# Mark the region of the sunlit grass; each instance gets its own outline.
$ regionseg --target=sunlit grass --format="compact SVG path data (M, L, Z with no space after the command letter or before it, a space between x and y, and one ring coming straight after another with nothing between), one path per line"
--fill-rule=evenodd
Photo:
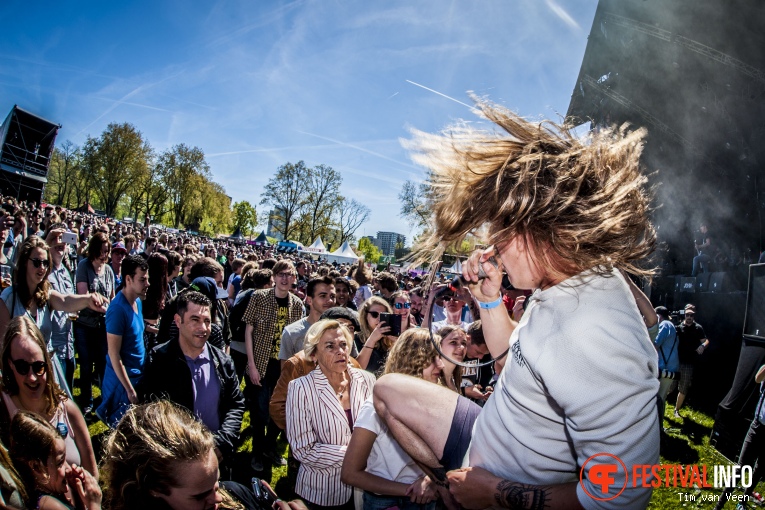
M668 404L665 409L664 425L668 438L662 442L661 458L660 462L664 464L680 464L684 465L695 464L707 466L708 482L712 485L713 465L729 465L731 463L708 443L714 423L714 418L685 406L680 412L682 417L678 419L674 418L674 406ZM716 501L701 501L702 497L709 499L715 498L721 493L721 489L696 487L681 488L660 488L654 489L649 509L695 508L700 509L713 509L717 503ZM737 505L734 501L728 501L725 508L733 509ZM758 484L756 491L762 492L764 484ZM738 489L734 494L742 494Z

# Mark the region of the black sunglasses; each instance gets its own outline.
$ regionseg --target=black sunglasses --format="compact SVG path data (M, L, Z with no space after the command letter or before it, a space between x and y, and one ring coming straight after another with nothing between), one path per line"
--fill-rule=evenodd
M381 312L373 311L368 311L367 313L372 316L372 317L376 319L379 318Z
M445 296L443 299L444 302L455 301L460 301L460 299L455 296Z
M43 259L32 258L28 259L30 260L35 268L40 268L41 265L47 269L50 265L50 261L47 259L43 260Z
M14 366L17 373L22 376L25 376L29 373L30 367L36 376L41 376L47 372L47 365L45 361L37 361L30 363L24 360L11 360Z

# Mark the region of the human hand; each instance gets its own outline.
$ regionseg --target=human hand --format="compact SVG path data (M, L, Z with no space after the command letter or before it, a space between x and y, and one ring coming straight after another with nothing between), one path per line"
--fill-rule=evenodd
M52 229L48 234L45 239L46 244L50 247L53 247L58 245L63 244L62 237L65 232L65 229Z
M706 348L703 343L696 349L696 353L700 355L704 353Z
M496 504L494 497L497 485L502 480L484 469L475 467L468 467L447 472L447 477L449 484L449 491L456 501L463 507L469 509L480 509L490 507Z
M261 386L260 375L258 370L254 363L248 365L248 373L250 380L253 384L257 386Z
M89 294L90 300L88 304L88 308L100 313L106 313L106 306L107 300L100 293L94 292Z
M374 348L379 340L384 336L390 333L390 325L384 322L380 321L368 338L367 343L373 343L370 347Z
M464 392L465 397L477 400L485 400L485 394L481 391L482 389L481 385L477 384L465 387Z
M136 392L134 388L131 385L126 391L128 399L129 400L131 404L138 404L138 397Z
M512 311L512 317L516 322L520 320L524 311L523 307L526 300L526 296L520 296L516 298Z
M309 510L305 504L302 500L296 499L289 502L279 499L273 503L272 508L275 510L277 509L282 510Z
M437 499L437 486L433 484L429 477L423 476L414 481L406 490L406 496L410 496L410 501L414 503L423 504L428 503Z
M73 465L67 477L67 479L79 498L82 502L84 507L90 510L96 510L100 508L102 497L102 493L97 481L91 474L80 466Z
M462 273L463 277L468 284L469 291L478 301L486 303L495 301L501 296L500 292L502 280L502 274L500 268L496 267L487 260L493 256L497 258L497 262L502 263L496 255L496 248L492 246L488 249L474 251L462 266ZM479 267L486 274L486 278L479 280Z

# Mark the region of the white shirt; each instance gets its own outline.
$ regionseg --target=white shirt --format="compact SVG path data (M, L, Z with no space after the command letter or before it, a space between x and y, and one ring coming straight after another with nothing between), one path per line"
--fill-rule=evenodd
M375 412L372 398L368 398L362 406L355 423L355 427L367 429L377 436L367 461L366 472L390 480L406 484L410 484L422 476L423 472L411 458L400 446L390 434L387 427Z
M659 463L659 431L656 397L659 388L657 355L628 286L617 270L608 277L580 275L531 296L529 306L510 338L511 352L493 393L476 421L469 453L469 464L487 469L495 475L524 484L542 485L579 482L579 469L591 456L601 453L616 455L628 466ZM622 494L609 501L596 501L577 484L578 501L586 508L646 508L652 491L629 483ZM614 463L613 459L600 456L586 465L587 470L598 464ZM585 483L590 494L602 495L599 486L592 485L584 473ZM620 483L611 485L612 496L622 487ZM620 468L613 476L623 481L624 471Z

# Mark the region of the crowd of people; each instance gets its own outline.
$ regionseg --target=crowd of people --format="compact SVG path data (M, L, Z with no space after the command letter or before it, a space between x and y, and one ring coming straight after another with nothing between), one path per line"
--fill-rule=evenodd
M648 200L637 164L643 133L602 132L586 146L565 132L532 124L493 104L478 102L480 111L512 135L508 140L463 126L456 136L419 135L419 153L435 180L433 231L424 237L420 255L429 255L479 229L491 244L466 259L458 285L405 272L376 271L363 262L331 265L255 246L160 231L49 206L2 201L0 235L6 240L0 257L4 289L0 297L2 396L0 419L2 497L9 508L213 509L265 508L261 490L219 479L231 469L242 440L244 411L249 411L252 474L261 475L270 466L288 466L286 492L293 491L301 501L272 503L283 509L584 508L641 508L649 504L651 489L607 487L591 476L603 451L630 466L658 463L663 404L672 381L681 379L677 410L690 387L689 352L701 354L709 343L689 307L677 333L664 308L655 308L627 274L650 275L640 264L653 248L655 237L647 217ZM85 423L98 418L111 428L100 463L96 459ZM290 444L287 460L276 449L280 434Z

